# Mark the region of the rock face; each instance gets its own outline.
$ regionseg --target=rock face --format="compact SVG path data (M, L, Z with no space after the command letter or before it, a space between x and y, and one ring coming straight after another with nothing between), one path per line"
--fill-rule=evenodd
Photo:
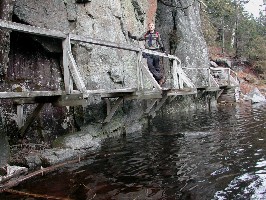
M158 6L156 21L157 27L160 31L166 47L169 53L176 55L180 58L182 63L182 67L193 68L205 68L209 66L208 54L207 47L201 28L200 12L201 6L198 1L188 0L181 0L177 1L159 1ZM194 84L199 86L206 85L206 79L203 78L206 73L206 70L189 70L187 71L190 75L194 74L192 80Z
M167 50L181 58L184 67L205 67L209 65L207 48L200 29L200 6L198 2L181 0L180 5L168 6L154 0L106 0L102 1L94 0L52 0L48 1L30 0L21 0L15 1L14 8L11 0L5 0L0 3L0 10L5 12L5 20L12 20L16 22L52 29L60 30L66 33L72 33L117 43L127 44L131 46L138 46L142 44L128 38L128 30L137 35L142 34L146 29L148 22L156 20L157 29L161 34ZM61 41L42 37L13 32L11 34L2 31L0 34L8 34L4 38L0 39L1 47L0 61L1 73L6 75L0 85L1 91L53 90L64 90L62 66L62 54ZM106 103L96 96L88 98L88 106L71 108L46 106L37 121L30 129L34 136L41 135L43 139L50 141L69 132L81 130L95 136L102 134L108 135L114 133L131 132L141 128L139 119L142 119L145 106L145 101L125 101L116 113L111 123L103 126L102 122L106 115ZM74 43L71 48L87 89L104 89L137 88L136 64L137 54L133 52L83 43ZM15 111L10 101L1 100L1 104L9 105L3 108L2 116L10 128L16 119ZM34 107L24 105L25 113L30 113Z

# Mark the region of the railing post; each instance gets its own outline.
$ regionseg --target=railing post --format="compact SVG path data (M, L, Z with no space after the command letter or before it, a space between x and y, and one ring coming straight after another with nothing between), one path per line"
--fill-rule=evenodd
M211 73L210 68L207 69L208 77L208 87L212 86L211 85L211 79L210 81L211 77Z
M183 72L182 67L181 69L181 64L179 64L181 63L177 64L177 69L178 79L179 85L179 89L183 89L184 87Z
M142 90L143 88L143 79L141 67L142 51L139 51L137 54L137 84L138 90Z
M63 55L63 66L64 80L65 90L67 94L70 94L73 90L73 82L70 75L69 66L68 51L70 43L69 39L69 35L67 38L62 41Z
M178 83L177 66L178 68L177 64L177 60L174 59L173 62L172 72L173 80L173 88L174 88L178 89L179 87Z
M228 84L230 87L230 70L232 70L228 68Z

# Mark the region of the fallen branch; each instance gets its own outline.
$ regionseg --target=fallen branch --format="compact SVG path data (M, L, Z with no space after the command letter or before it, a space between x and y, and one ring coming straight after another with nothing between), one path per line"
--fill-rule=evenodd
M41 167L41 169L24 176L21 177L17 179L8 181L8 182L2 185L0 185L0 193L5 192L5 190L9 189L15 186L16 186L24 181L41 174L43 175L43 173L52 171L56 170L56 169L66 165L75 163L80 162L80 157L77 159L73 160L62 163L52 166L44 168Z
M18 195L23 196L38 198L46 199L61 200L71 200L70 198L58 197L46 195L38 194L31 193L19 191L11 189L6 189L5 192Z

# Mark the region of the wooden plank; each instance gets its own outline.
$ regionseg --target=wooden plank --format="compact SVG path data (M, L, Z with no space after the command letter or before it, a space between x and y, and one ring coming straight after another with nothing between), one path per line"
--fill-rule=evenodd
M197 90L195 89L193 90L188 91L184 90L173 90L167 91L167 96L171 96L186 95L197 94Z
M38 97L45 96L57 96L65 94L65 92L63 91L28 91L26 92L0 92L0 98L20 98L31 97L35 97L40 96Z
M46 36L54 38L64 39L68 36L66 34L60 31L37 27L23 24L13 22L2 20L0 20L0 28L9 30L21 32L37 35Z
M103 93L101 94L101 98L112 98L123 97L127 98L128 96L132 96L130 95L134 93L133 92L129 93L122 93L116 92L118 93Z
M42 109L44 107L45 103L42 103L38 104L36 108L35 108L33 112L26 122L24 126L19 130L19 132L22 138L24 138L27 130L28 130L29 127L38 115Z
M90 90L85 90L87 91L84 93L88 94L86 93L91 94L96 94L111 93L131 93L137 91L137 88L122 88L118 89L106 89Z
M145 91L138 91L136 92L131 96L126 99L158 99L162 98L162 94L161 91L151 90L153 91L147 91L143 90Z
M115 112L118 108L121 103L122 103L123 99L124 98L118 98L115 102L114 106L111 108L110 101L109 104L107 102L107 116L105 120L104 119L104 123L106 123L110 122L110 121L113 116ZM108 99L107 101L109 101Z
M60 96L38 96L36 97L21 98L17 98L13 100L13 104L21 105L22 104L28 104L45 103L53 103L53 102L57 101Z
M53 104L53 106L63 107L64 106L77 106L81 105L84 106L88 104L87 100L85 99L83 99L83 94L70 94L68 95L63 95L58 98Z
M221 89L218 87L208 87L204 90L209 91L219 91Z
M63 40L62 44L63 52L63 66L64 80L65 90L67 94L70 94L73 89L73 83L71 79L69 68L68 50L68 48L69 44L70 46L69 42L69 38L66 38L68 39Z

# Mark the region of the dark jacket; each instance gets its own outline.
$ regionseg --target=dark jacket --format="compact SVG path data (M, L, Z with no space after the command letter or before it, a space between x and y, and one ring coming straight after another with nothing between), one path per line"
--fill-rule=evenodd
M157 50L162 49L160 50L164 51L164 47L159 33L158 33L155 29L153 33L150 33L150 31L143 33L140 37L134 36L133 37L130 33L129 35L132 39L139 40L144 40L145 42L145 48L148 49L153 50Z

